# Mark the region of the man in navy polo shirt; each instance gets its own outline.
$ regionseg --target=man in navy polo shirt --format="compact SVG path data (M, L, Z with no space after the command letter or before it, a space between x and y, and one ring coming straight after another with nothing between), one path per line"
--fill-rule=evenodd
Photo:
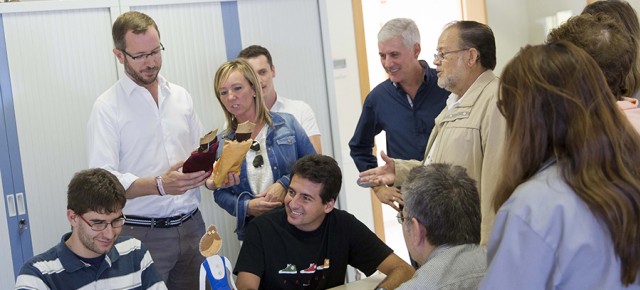
M365 99L361 115L353 136L349 143L351 156L360 172L378 167L377 160L372 151L374 144L374 137L383 130L386 132L387 153L390 157L408 160L419 160L423 158L428 139L434 125L434 120L445 106L449 92L437 85L436 71L428 66L426 61L417 59L421 51L419 30L413 20L405 18L397 18L389 21L383 26L378 34L378 44L381 63L389 78L374 88ZM402 200L402 194L395 187L377 186L373 188L380 201L398 210L396 203Z

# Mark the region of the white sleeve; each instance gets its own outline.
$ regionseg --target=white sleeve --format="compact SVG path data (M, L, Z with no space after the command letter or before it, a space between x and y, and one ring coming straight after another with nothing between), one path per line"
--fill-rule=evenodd
M320 131L318 126L316 120L314 112L311 108L307 103L301 102L301 117L299 121L301 125L305 131L308 136L320 135Z
M120 156L119 158L120 137L118 133L117 116L113 109L98 99L94 105L87 124L87 144L88 168L102 168L111 172L116 176L126 190L139 177L130 173L122 173L118 171Z

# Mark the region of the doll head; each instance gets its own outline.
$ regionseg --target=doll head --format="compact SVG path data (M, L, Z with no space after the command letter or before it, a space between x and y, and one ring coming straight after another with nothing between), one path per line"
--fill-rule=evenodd
M220 235L219 235L215 226L211 225L202 237L199 244L199 249L201 254L206 257L210 257L217 254L221 248L222 242Z

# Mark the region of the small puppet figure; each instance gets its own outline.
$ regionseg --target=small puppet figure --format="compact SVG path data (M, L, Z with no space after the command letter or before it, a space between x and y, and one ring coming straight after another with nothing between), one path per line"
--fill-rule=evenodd
M226 257L218 255L217 254L221 248L222 244L221 238L217 231L215 226L211 225L201 239L199 245L199 249L202 255L206 257L200 268L200 277L199 281L200 289L202 290L206 289L206 280L208 280L212 290L222 289L226 290L237 289L232 276L232 268L231 263Z

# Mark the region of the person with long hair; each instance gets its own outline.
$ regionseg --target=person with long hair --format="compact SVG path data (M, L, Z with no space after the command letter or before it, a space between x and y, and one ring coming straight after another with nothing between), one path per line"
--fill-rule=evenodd
M494 208L498 210L488 247L488 269L480 289L620 289L627 286L634 289L640 286L638 275L640 267L640 153L640 138L621 111L616 108L616 102L598 65L586 52L566 40L542 45L524 47L504 69L501 78L498 106L507 123L506 144L502 176L494 201Z
M242 58L223 63L215 73L214 88L216 96L224 112L226 120L226 127L218 137L221 143L234 137L238 124L249 121L255 124L251 137L254 141L242 164L241 171L232 184L214 190L214 201L230 214L237 217L237 226L236 231L239 240L243 240L246 225L252 218L272 209L282 206L290 181L289 174L297 159L303 156L317 153L300 124L290 114L269 112L264 100L259 77L248 62ZM213 188L213 181L211 177L204 185L208 188ZM223 145L217 150L221 153Z
M638 98L640 94L640 23L635 10L627 1L619 0L608 0L606 1L597 1L588 5L583 9L582 14L594 14L603 13L615 19L621 24L624 31L632 38L634 58L631 69L626 78L626 89L625 96Z

